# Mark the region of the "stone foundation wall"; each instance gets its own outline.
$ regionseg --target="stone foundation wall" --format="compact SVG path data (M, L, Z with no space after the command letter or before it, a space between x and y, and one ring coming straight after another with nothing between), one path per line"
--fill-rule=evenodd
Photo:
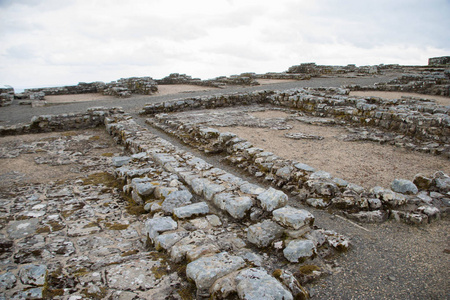
M404 74L397 78L387 83L380 83L373 86L366 86L354 85L346 86L351 90L367 90L411 92L423 94L447 96L450 96L450 70L431 71L420 72L419 74Z
M214 96L198 97L168 101L163 103L149 104L144 107L140 114L154 115L154 114L197 109L209 109L239 105L262 104L270 104L299 110L313 116L337 118L359 126L365 126L376 127L406 135L417 139L437 143L440 152L447 151L445 144L450 144L450 108L437 105L433 102L417 99L406 99L388 100L375 97L348 97L349 90L338 88L320 88L318 89L297 89L285 91L266 91L243 94L237 94Z
M429 58L428 63L428 65L432 66L437 65L450 65L450 56L442 56L444 57L439 57Z
M58 131L64 131L103 126L104 124L105 117L113 113L117 113L122 111L121 108L110 108L99 107L95 108L90 108L86 113L55 115L44 115L33 117L29 124L21 124L10 126L0 126L0 136L16 135L34 133L38 133Z

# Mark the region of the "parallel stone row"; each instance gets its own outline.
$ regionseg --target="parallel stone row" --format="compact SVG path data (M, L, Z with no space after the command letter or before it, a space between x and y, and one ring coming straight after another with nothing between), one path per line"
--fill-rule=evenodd
M181 99L154 104L147 104L140 113L154 115L154 114L197 109L226 107L228 106L258 104L270 104L299 110L313 116L337 118L361 126L378 127L410 136L417 139L437 143L437 148L442 148L439 152L450 152L450 108L438 105L428 100L417 100L406 99L388 100L375 97L348 97L349 90L340 88L320 88L316 89L308 88L306 89L296 89L281 91L265 91L242 94L197 97L185 99Z
M438 172L431 178L418 174L413 182L406 180L393 182L392 189L387 189L377 186L369 190L357 185L338 178L334 178L327 172L316 170L312 167L300 162L285 159L263 149L255 147L248 141L228 132L221 133L216 129L193 124L187 124L170 115L160 114L151 119L146 119L148 123L176 136L185 142L206 152L226 152L228 161L257 177L262 177L273 185L299 195L298 197L307 204L319 208L333 207L350 212L349 217L368 222L381 222L390 217L415 224L425 223L440 217L441 212L446 215L449 206L447 194L450 190L450 177L442 172Z
M308 259L320 252L320 247L326 244L333 248L348 248L348 240L335 232L312 228L314 216L305 210L287 206L288 198L286 194L273 188L264 189L213 166L187 152L179 150L173 145L138 126L131 117L116 115L106 119L106 128L118 142L122 142L130 151L149 156L167 171L176 175L186 186L173 184L164 188L153 183L151 178L147 177L145 168L140 170L130 169L118 161L117 175L126 181L125 190L130 193L134 200L141 203L153 216L145 221L145 230L149 240L158 249L166 250L174 262L188 261L186 276L195 282L199 296L213 295L218 298L237 293L241 299L261 299L269 296L275 299L290 299L294 296L306 293L288 270L284 270L277 273L278 280L267 272L267 263L257 254L247 248L245 240L260 248L275 247L283 251L283 255L289 262L294 263ZM228 218L242 231L233 235L226 229L219 235L212 235L203 230L188 231L186 219L200 226L204 222L218 226ZM214 211L225 217L218 220L210 213ZM288 239L282 240L283 234Z

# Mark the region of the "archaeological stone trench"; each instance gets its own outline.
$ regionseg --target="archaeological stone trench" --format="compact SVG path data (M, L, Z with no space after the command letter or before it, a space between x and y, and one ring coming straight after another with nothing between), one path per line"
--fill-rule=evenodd
M210 297L214 298L265 299L307 299L309 284L332 272L335 257L342 251L351 251L350 239L331 229L314 226L314 216L303 205L326 209L361 222L381 222L392 219L414 225L425 226L447 216L449 204L450 177L443 172L395 180L390 189L377 186L368 189L336 177L299 161L289 160L255 146L231 132L222 132L201 119L189 118L189 111L253 105L259 109L294 111L299 122L346 124L353 127L351 138L393 145L415 151L430 153L446 159L450 157L450 124L449 109L421 99L386 100L373 97L361 98L348 96L348 90L332 88L258 92L183 99L145 106L141 112L147 123L206 153L219 153L231 164L260 180L263 184L252 183L219 168L147 130L119 108L93 108L82 114L34 117L30 124L0 127L0 136L4 136L103 127L121 148L120 155L100 155L79 161L89 151L79 151L65 157L64 138L57 139L51 151L46 148L50 142L28 146L27 150L16 150L32 153L46 152L50 154L43 163L63 164L64 160L84 163L81 179L12 188L9 193L2 190L1 256L5 271L0 276L2 298L84 298L136 299L165 298L182 299ZM86 133L80 135L74 130L75 142L97 140ZM205 112L202 117L219 119L221 113L210 115ZM292 138L321 138L300 133ZM268 125L282 127L287 125L282 122Z

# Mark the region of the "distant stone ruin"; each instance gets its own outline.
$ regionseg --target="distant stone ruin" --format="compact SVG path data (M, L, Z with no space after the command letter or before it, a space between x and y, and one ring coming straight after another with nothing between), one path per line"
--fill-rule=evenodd
M450 65L450 56L441 56L443 57L439 57L429 58L428 63L428 65L432 66L441 65Z

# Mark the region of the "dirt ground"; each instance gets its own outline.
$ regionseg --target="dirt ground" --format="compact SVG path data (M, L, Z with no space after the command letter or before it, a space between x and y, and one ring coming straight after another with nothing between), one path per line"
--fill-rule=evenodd
M445 106L450 105L450 97L441 96L433 95L427 95L415 93L394 92L382 91L352 91L351 93L350 91L350 96L359 96L363 97L370 96L379 97L389 99L398 99L402 97L402 96L415 97L426 99L435 100L437 104Z
M319 126L306 124L298 121L288 121L293 128L289 130L275 130L267 128L240 127L215 127L222 132L230 131L236 134L240 137L248 140L255 146L274 153L281 157L305 163L319 170L323 170L348 181L369 188L378 185L388 188L394 179L399 178L412 180L415 175L419 173L430 175L439 170L450 173L450 165L446 159L441 157L407 150L388 145L383 145L370 142L352 142L344 141L339 138L349 133L342 127ZM263 118L286 118L290 114L280 111L269 111L251 113L254 117ZM301 133L322 136L324 140L311 140L307 139L297 140L290 139L285 137L285 133Z
M83 174L80 166L77 162L76 157L82 152L88 152L94 155L101 155L107 153L114 153L118 152L117 147L111 139L104 129L89 129L91 130L74 131L70 131L59 133L47 133L1 137L0 140L0 188L7 186L13 183L25 182L34 184L61 181L78 178ZM62 145L66 144L70 146L68 151L64 151L66 159L62 161L52 161L53 153L46 148L49 141L56 141ZM6 153L5 149L12 144L16 145L17 153ZM85 146L88 141L94 141L98 144L97 148L89 148ZM84 140L76 140L71 137L76 134L83 136ZM33 144L32 148L23 148L24 142Z

